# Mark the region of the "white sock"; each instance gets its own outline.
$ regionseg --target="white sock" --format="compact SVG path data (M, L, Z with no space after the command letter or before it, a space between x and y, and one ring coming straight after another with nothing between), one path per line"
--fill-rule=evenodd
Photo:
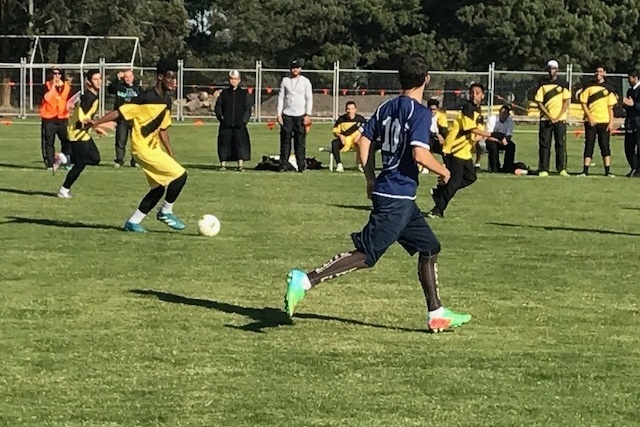
M305 273L304 277L303 284L302 282L303 287L306 291L312 288L311 284L307 275Z
M444 307L442 306L436 310L432 311L429 311L429 316L432 317L442 317L442 316L444 313Z
M143 213L139 210L136 210L133 215L132 215L128 221L129 222L135 224L140 224L142 221L146 216L147 215Z
M63 186L61 186L59 192L64 193L69 193L70 189L68 189Z
M172 213L172 209L175 202L174 203L170 203L165 200L161 209L161 212L166 214L170 214Z

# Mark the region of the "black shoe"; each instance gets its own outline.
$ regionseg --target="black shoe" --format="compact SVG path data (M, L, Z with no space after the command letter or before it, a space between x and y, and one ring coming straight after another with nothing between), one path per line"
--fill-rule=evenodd
M136 161L132 158L130 161L130 166L133 167L138 167L138 165Z
M443 218L444 216L445 215L441 212L440 212L434 208L426 214L427 217L432 219L439 218Z

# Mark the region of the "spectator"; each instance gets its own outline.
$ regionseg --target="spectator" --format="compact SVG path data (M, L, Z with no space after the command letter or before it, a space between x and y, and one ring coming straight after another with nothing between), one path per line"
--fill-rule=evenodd
M639 177L640 173L638 169L640 166L640 78L639 80L640 73L635 69L628 72L628 78L629 88L623 101L623 106L626 112L625 125L625 138L624 142L626 158L632 170L626 175L629 177Z
M107 89L108 93L116 96L113 109L118 110L120 106L138 96L141 91L141 87L135 80L133 71L131 69L117 72L117 77L115 81L111 82ZM124 165L124 159L126 152L126 146L131 130L130 123L120 117L117 122L115 137L115 152L114 167L120 167ZM130 163L132 167L136 166L136 163L132 156Z
M505 105L501 107L498 116L491 116L488 121L486 130L496 135L486 138L486 148L488 153L489 173L512 173L514 169L516 147L512 139L514 127L514 123L511 114L511 109L509 105ZM505 150L504 163L501 168L499 152Z
M567 165L566 140L566 114L569 108L571 97L567 83L558 79L557 73L559 65L556 60L549 60L547 66L548 78L541 80L535 95L535 100L540 110L539 137L539 165L538 176L543 177L548 177L552 136L555 141L556 168L560 176L568 177L569 175L566 169Z
M247 90L240 87L241 77L239 70L231 70L228 77L230 86L221 91L214 108L216 117L220 123L218 137L218 154L220 162L220 170L226 170L226 161L237 161L238 165L237 169L240 173L244 171L244 161L250 160L251 154L250 138L247 128L247 124L250 120L253 102Z
M430 129L431 139L431 153L443 155L442 146L444 144L444 140L447 136L449 128L448 120L445 113L439 109L440 106L439 99L432 98L427 101L427 105L432 114L432 120Z
M41 126L41 148L43 160L47 170L52 171L55 159L55 140L56 134L61 144L61 151L69 160L71 156L71 147L68 139L67 128L71 105L68 105L71 89L69 82L65 81L62 70L58 68L53 68L51 78L46 81L44 87L44 96L40 106Z
M294 149L298 172L304 172L306 168L306 128L311 122L309 117L312 113L313 101L312 86L310 81L305 76L301 75L301 65L295 60L290 63L290 76L282 78L277 105L277 120L281 127L280 134L280 157L281 171L290 170L290 165L288 161L291 150L291 143L292 137L294 142Z
M348 101L345 106L345 114L339 116L334 125L333 130L333 134L336 138L331 143L332 154L336 162L336 172L343 172L344 168L341 159L340 152L347 152L353 148L356 140L360 134L358 130L366 121L364 117L357 113L357 104L353 101Z

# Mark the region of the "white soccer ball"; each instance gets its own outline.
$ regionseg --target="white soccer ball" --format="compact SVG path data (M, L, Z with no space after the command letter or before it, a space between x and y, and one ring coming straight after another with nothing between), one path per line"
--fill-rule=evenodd
M55 158L58 160L61 165L66 165L68 162L68 160L65 154L60 152L55 154Z
M210 214L206 214L197 222L199 234L204 236L211 237L216 236L220 232L221 224L219 220L216 216Z

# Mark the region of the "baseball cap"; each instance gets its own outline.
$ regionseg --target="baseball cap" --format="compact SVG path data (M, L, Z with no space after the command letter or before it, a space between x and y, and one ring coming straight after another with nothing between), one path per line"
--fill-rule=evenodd
M234 78L240 78L240 73L239 71L234 69L229 72L229 77Z
M549 60L547 64L547 68L559 68L559 64L558 61L554 60Z
M290 62L289 67L291 69L297 68L301 68L301 66L298 60L294 60Z

